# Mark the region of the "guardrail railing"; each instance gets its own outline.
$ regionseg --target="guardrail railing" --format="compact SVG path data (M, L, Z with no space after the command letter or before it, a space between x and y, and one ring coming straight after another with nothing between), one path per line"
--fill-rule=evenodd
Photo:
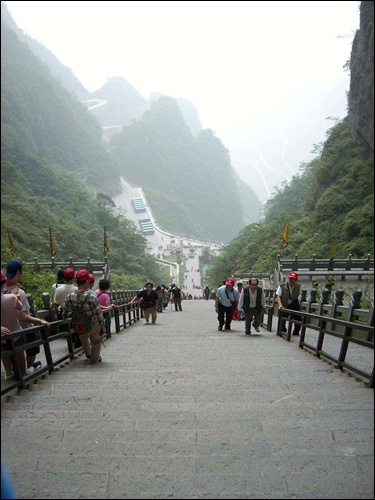
M323 357L333 363L335 367L342 370L344 368L359 375L368 381L367 387L374 388L374 373L373 354L372 357L372 369L371 373L362 369L358 366L346 361L349 345L352 343L374 351L374 327L368 324L358 323L324 315L292 310L288 309L283 309L283 311L279 311L278 318L277 335L291 341L292 329L295 324L301 325L299 341L299 347L308 349L314 353L318 358ZM326 336L331 336L340 339L338 351L335 355L323 349L323 344ZM281 323L282 314L289 314L287 321L289 321L287 331L283 332L281 329ZM311 342L312 337L310 331L318 332L313 345ZM302 318L298 320L294 317L296 314ZM362 339L357 332L363 332ZM310 342L305 338L308 334Z
M1 397L14 389L25 389L31 380L39 376L44 373L49 373L53 372L56 366L62 364L68 359L74 360L76 355L84 350L82 347L75 348L72 339L73 330L70 328L71 318L66 320L52 321L49 327L39 325L15 331L10 334L1 334L1 342L6 344L5 349L1 351L1 359L9 357L12 362L12 368L14 375L14 379L1 381ZM118 333L143 317L143 312L139 307L138 301L130 304L128 303L118 305L113 311L114 320L115 326L114 331ZM45 361L40 368L29 374L23 374L19 362L17 354L35 346L43 346ZM107 310L103 310L103 314L106 322L107 338L111 338L111 311ZM66 339L66 345L65 349L59 345L59 349L55 350L53 346L56 341L61 338ZM28 341L28 336L33 332L38 332L37 340ZM24 336L26 342L21 345L16 345L16 341L21 335Z

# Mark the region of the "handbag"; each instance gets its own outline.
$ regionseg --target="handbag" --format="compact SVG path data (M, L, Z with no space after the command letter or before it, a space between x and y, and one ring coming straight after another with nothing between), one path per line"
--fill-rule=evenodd
M240 321L240 315L238 310L235 310L233 313L233 320L238 321Z

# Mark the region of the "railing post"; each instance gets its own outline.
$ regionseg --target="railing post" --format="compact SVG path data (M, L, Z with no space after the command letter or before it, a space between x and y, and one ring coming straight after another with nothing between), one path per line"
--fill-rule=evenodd
M353 304L353 309L355 308L359 309L361 306L362 290L359 289L352 293L352 299L351 303ZM348 321L352 321L352 317L351 319Z
M369 270L370 268L370 254L368 254L366 261L365 261L363 269L365 270Z
M342 364L345 360L349 344L347 337L351 337L351 331L352 329L345 325L343 336L340 352L338 357L337 368L341 369ZM360 308L360 302L362 295L362 290L358 290L352 293L352 298L348 310L348 317L346 318L347 322L352 322L354 314L354 309Z
M315 355L319 358L320 356L320 352L322 349L324 337L324 330L326 327L327 321L325 321L319 320L319 332L317 342ZM322 290L322 294L319 303L319 307L318 312L319 316L323 316L324 310L324 309L323 305L328 304L329 294L329 289L325 288Z
M295 256L292 266L292 270L294 271L297 271L298 269L298 256L296 253Z
M311 261L310 264L310 269L311 271L315 271L316 267L316 262L315 255L314 253Z
M351 270L352 264L351 260L352 258L352 254L349 254L348 259L345 266L345 270Z
M332 305L332 309L331 314L332 318L338 318L343 315L342 314L341 312L337 312L337 307L343 305L343 301L344 291L342 290L336 290L335 293ZM332 327L333 330L336 330L336 324L333 324Z
M312 304L317 302L316 297L316 296L318 292L316 288L313 288L310 290L309 303ZM310 307L309 310L308 312L310 312Z

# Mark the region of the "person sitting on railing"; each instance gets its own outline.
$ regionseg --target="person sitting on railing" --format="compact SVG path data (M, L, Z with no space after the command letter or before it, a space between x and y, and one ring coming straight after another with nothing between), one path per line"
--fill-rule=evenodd
M299 298L301 289L301 285L297 283L298 277L298 272L293 271L288 274L288 282L281 284L278 288L276 292L276 296L279 310L282 311L284 308L293 310L298 311L300 310L300 303ZM281 331L285 333L286 331L286 319L289 313L282 312L281 321ZM301 326L300 324L295 323L294 326L293 333L291 334L298 336ZM297 314L292 314L290 319L294 319L298 321L302 320L301 316Z

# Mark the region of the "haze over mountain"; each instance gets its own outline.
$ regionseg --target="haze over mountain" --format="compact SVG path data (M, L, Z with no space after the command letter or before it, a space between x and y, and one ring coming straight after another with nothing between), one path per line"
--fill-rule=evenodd
M21 256L48 255L48 226L52 225L64 257L82 258L82 254L100 259L103 224L110 232L113 263L124 271L138 276L145 273L144 254L145 244L139 231L126 218L119 216L112 198L120 189L119 175L131 177L136 182L143 182L151 201L156 207L158 223L177 231L188 230L191 237L204 235L205 240L231 238L245 222L243 218L253 216L257 210L243 210L242 198L254 203L256 197L237 176L231 165L228 150L211 129L192 132L193 121L185 118L194 108L188 106L189 113L182 111L176 99L156 95L141 116L127 125L108 142L104 141L101 127L94 115L77 99L74 91L67 91L49 69L12 30L2 23L2 84L1 88L2 148L2 248L7 246L6 228L10 227ZM289 222L290 242L283 253L287 256L300 252L325 257L329 255L333 242L337 242L338 256L343 252L362 257L373 251L373 126L374 73L373 68L373 2L361 2L362 31L356 35L351 60L350 117L334 125L316 158L306 165L302 176L293 178L290 184L266 204L264 219L248 224L228 246L229 256L223 255L226 277L236 259L244 269L266 270L279 249L285 223ZM120 96L123 90L137 92L121 79L116 82ZM91 110L101 108L105 99L91 99ZM109 97L115 97L115 84Z
M268 199L274 188L299 171L300 163L312 160L314 145L322 142L331 124L325 119L330 116L340 118L346 117L346 94L349 83L349 75L338 78L334 83L329 77L343 56L337 52L347 44L348 32L342 31L353 25L337 19L347 19L352 12L354 2L324 3L322 18L322 3L291 4L274 5L265 24L263 2L248 2L246 9L243 4L226 6L227 2L217 2L214 9L208 4L209 15L221 16L227 9L228 21L237 10L243 14L237 21L238 40L237 50L233 52L232 45L237 34L228 39L221 51L221 40L225 40L231 27L224 31L218 40L214 26L209 27L206 41L199 46L200 52L210 56L205 64L215 73L222 66L222 72L210 94L217 97L216 114L224 125L218 134L229 152L232 164L240 178L248 182L262 202ZM122 44L110 43L112 32L105 37L105 27L112 26L113 40L122 40L123 32L116 30L117 18L108 23L104 22L113 10L113 6L107 6L99 12L104 25L92 42L87 44L88 64L79 64L77 75L90 70L99 74L108 61L121 59L124 72L115 73L107 72L108 80L120 75L149 103L157 87L149 93L142 92L144 87L135 85L126 69L126 62L135 54L142 54L145 45L152 39L153 29L145 22L140 29L135 46L124 45L127 53L119 57L118 47ZM163 51L156 51L160 39L179 27L179 20L174 18L174 8L166 9L161 2L155 13L162 25L168 16L168 30L155 39L147 54L155 50L154 66L145 55L138 66L151 69L146 81L153 81L156 75L165 73ZM193 88L207 86L208 75L199 70L200 56L195 51L200 34L198 25L196 35L188 45L192 60L197 62L197 73L188 74L189 62L184 63L184 52L172 59L188 81L191 75ZM294 103L300 88L306 88L310 89L295 104L289 105L284 93L286 85L294 89ZM63 43L64 48L74 43L74 25L78 24L83 2L77 2L75 22L69 20L66 28L72 27L70 43ZM117 122L110 124L105 118L104 133L107 139L120 129ZM91 23L85 26L85 32L89 41L97 9L93 5L90 12ZM124 4L124 8L116 7L116 12L128 13L125 24L137 14ZM231 74L234 78L227 87L234 91L221 95L218 91L223 81L230 81ZM231 117L242 115L243 126L231 130ZM261 26L258 44L247 44ZM74 85L79 100L84 98L81 85ZM178 44L180 37L176 32L175 37L168 39L170 45ZM65 16L69 9L59 10L60 2L56 2L56 11ZM283 37L277 44L280 25L284 26ZM181 7L188 17L195 8ZM324 57L321 51L327 42L325 53L332 54L331 59ZM185 98L182 91L172 95L177 100ZM202 4L201 15L205 20L207 6ZM268 112L257 119L261 106ZM148 12L160 3L156 2L148 7ZM22 20L23 12L13 7ZM248 58L240 58L244 50L248 53ZM105 85L101 85L93 93L101 92ZM34 37L44 36L35 29ZM326 84L320 86L322 73ZM101 61L102 52L106 54L105 61ZM196 102L190 98L191 103L196 107ZM51 15L51 27L55 20ZM335 38L344 39L332 43ZM105 110L97 108L97 114ZM100 39L100 48L95 44ZM238 102L239 93L243 102ZM45 12L50 12L47 4ZM77 51L85 52L77 46ZM97 68L92 63L97 60ZM207 125L215 131L215 126ZM28 19L34 18L31 12ZM209 48L216 41L215 47Z
M183 234L218 241L227 241L248 223L258 219L261 205L252 189L239 179L231 164L227 151L219 139L209 130L200 130L195 137L190 130L198 131L200 126L195 107L185 100L178 101L164 96L150 103L146 102L132 86L122 78L111 79L95 94L85 93L66 68L59 68L58 63L47 50L43 50L22 31L4 28L2 43L3 67L2 76L2 110L4 149L10 146L10 137L15 126L18 138L24 137L30 150L43 148L59 168L71 170L83 181L110 196L117 194L121 184L116 179L118 175L124 175L126 179L144 186L159 222L164 228ZM98 120L104 130L112 124L120 130L112 139L118 138L115 147L109 146L103 138ZM134 137L129 143L121 144L121 137ZM84 107L76 98L76 88L79 92ZM25 128L25 121L29 124L30 129ZM2 13L7 8L2 3ZM10 16L4 15L5 22Z

